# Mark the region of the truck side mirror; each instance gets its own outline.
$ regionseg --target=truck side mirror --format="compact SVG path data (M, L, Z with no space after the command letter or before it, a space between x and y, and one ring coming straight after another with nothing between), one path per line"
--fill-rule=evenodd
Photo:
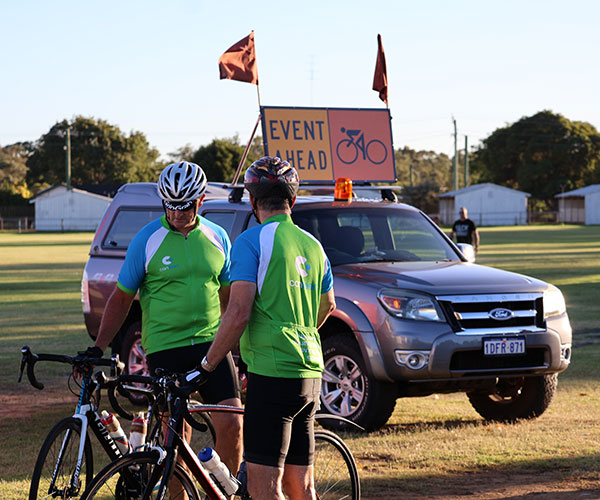
M468 262L473 263L477 260L476 259L474 248L471 244L463 243L458 243L457 245L462 254L467 260Z

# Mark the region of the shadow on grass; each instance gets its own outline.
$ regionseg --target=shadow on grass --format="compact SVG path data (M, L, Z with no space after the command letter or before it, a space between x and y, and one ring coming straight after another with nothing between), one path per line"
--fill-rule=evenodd
M16 241L4 241L0 242L0 248L21 247L45 247L52 246L50 247L71 246L79 246L83 245L89 247L91 243L91 236L90 238L74 239L61 242L62 241L50 241L46 239L43 240L26 242L24 240ZM56 235L61 235L61 233L53 233Z
M75 269L83 271L84 263L80 262L67 262L47 264L49 263L34 263L26 264L18 263L20 264L2 265L0 267L0 271L4 272L6 271L10 272L35 271L40 271L45 274L55 272L53 271L68 270L75 270Z
M426 499L455 497L476 498L493 498L497 500L523 500L533 498L540 500L552 499L571 500L584 498L595 499L600 498L600 465L594 456L583 456L557 459L510 462L504 465L488 467L456 473L432 473L423 468L422 473L415 475L413 471L410 478L406 478L402 470L385 478L361 479L362 498L397 498Z

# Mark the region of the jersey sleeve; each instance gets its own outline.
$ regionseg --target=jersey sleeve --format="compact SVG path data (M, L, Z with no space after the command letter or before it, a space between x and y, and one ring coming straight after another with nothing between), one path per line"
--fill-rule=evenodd
M141 231L134 237L129 246L126 255L124 263L120 271L118 279L117 286L123 291L130 294L135 294L141 285L146 273L145 266L145 248L147 239Z
M224 229L219 226L217 226L219 229L219 234L222 239L225 261L223 267L219 276L219 281L221 284L221 286L229 286L231 279L231 242L227 233Z
M323 277L321 288L321 294L327 293L332 289L333 285L333 276L329 259L325 256L325 271Z
M247 281L256 283L257 279L259 263L259 253L258 236L260 232L251 230L243 233L237 238L233 244L231 252L231 266L230 281Z

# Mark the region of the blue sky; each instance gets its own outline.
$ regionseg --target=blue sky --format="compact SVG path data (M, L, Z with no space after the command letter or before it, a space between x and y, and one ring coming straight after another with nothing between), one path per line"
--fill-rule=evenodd
M256 85L219 79L217 59L229 47L254 29L262 105L368 108L385 107L372 87L379 32L382 36L387 62L394 146L449 153L453 152L452 115L456 118L461 149L466 135L473 146L497 128L547 108L572 120L588 121L600 129L600 56L600 2L579 0L561 1L548 0L360 1L201 1L107 0L98 2L21 0L0 2L0 42L2 61L0 80L0 146L41 137L55 122L81 115L103 119L127 132L140 130L163 156L189 143L195 148L214 139L239 134L241 142L247 142L259 112Z

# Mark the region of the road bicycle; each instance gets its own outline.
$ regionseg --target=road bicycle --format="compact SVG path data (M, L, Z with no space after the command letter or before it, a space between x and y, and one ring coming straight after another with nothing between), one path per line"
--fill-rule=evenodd
M40 361L49 361L70 364L80 376L78 400L74 415L59 421L49 432L39 452L32 475L29 493L29 500L48 498L58 498L65 499L78 498L93 477L94 465L94 457L89 430L95 435L106 453L109 462L119 459L124 455L101 420L98 411L101 399L101 390L106 389L111 406L127 419L132 420L134 416L123 408L118 402L115 390L127 397L131 393L145 397L148 402L147 418L149 431L147 441L151 443L160 442L162 438L160 421L158 413L158 403L154 397L154 391L144 385L154 381L149 377L127 375L125 380L121 374L125 366L116 356L110 359L50 354L34 354L27 345L21 349L22 357L19 376L20 383L26 366L28 380L33 387L41 390L45 387L35 376L35 364ZM198 418L195 428L204 432L194 439L201 445L212 445L214 441L214 430L207 413ZM111 367L111 377L107 377L103 372L93 373L94 368L99 366ZM71 382L77 378L72 375L69 378L69 388L76 393L71 387ZM191 406L198 403L192 402Z
M223 500L227 498L225 492L203 465L192 448L181 436L183 422L187 421L193 428L199 425L194 415L219 412L243 414L243 408L223 405L187 404L190 394L197 390L198 386L186 382L185 375L172 374L165 376L163 371L162 382L155 383L153 387L161 387L166 390L170 417L162 446L147 445L146 450L128 455L108 465L94 478L82 496L81 500L135 499L146 500L181 499L198 500L206 498L213 500ZM321 500L358 500L360 496L360 485L357 468L351 452L340 437L330 431L315 429L316 446L314 466L315 476L315 487ZM242 468L238 477L240 484L236 495L248 500ZM318 418L331 418L324 415Z
M36 461L29 490L29 500L45 498L60 498L65 499L78 498L85 486L93 479L93 453L88 428L93 431L111 461L121 458L123 454L100 419L98 412L101 383L100 376L93 376L94 367L104 366L111 368L111 375L115 375L125 367L116 357L109 359L49 354L34 354L27 345L21 349L22 357L18 381L21 382L25 366L30 384L41 391L45 387L35 376L35 364L40 361L49 361L70 364L81 377L79 384L79 397L75 412L72 416L60 420L50 431L41 448ZM76 378L72 375L69 379L69 388L76 394L70 383Z

